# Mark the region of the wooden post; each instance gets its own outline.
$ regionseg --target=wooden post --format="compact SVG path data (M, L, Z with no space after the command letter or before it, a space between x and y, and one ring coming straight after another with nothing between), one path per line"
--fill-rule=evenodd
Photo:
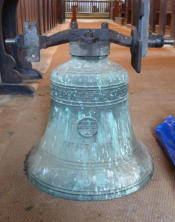
M166 31L167 17L167 2L169 1L165 0L160 0L160 8L159 23L159 34L164 35Z
M150 30L151 32L155 32L156 24L156 0L150 0Z
M126 10L127 24L131 24L132 22L132 9L131 11L132 7L132 0L126 0Z
M124 3L122 4L121 13L122 21L122 25L124 25L126 17L126 3Z
M171 2L172 6L172 10L171 23L171 36L174 40L175 38L175 1L173 1Z
M43 14L44 16L43 11L43 6L44 8L43 4L43 0L37 0L37 5L38 3L37 7L38 11L38 22L39 32L41 35L44 31L44 18Z
M22 10L22 6L21 1L19 1L17 7L17 32L18 34L22 34L23 32L23 23L24 23L23 19Z
M72 6L72 18L71 23L77 22L77 6Z
M114 13L114 18L117 17L119 17L119 1L117 1L115 2Z
M48 28L47 15L48 17L47 12L47 0L44 0L43 4L43 8L44 12L43 10L44 20L44 32L47 32Z
M61 23L64 23L65 21L65 0L61 0L61 5L60 3L61 11L60 19L61 17ZM59 0L59 1L60 1L60 0Z

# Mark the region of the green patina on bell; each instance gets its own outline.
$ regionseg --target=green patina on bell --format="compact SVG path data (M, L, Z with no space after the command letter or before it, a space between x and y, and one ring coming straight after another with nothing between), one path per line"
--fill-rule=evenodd
M26 161L26 168L28 177L33 184L40 189L52 195L59 197L76 200L104 200L121 197L137 191L147 183L152 175L153 169L152 160L145 146L135 137L130 120L128 105L128 73L119 65L110 61L107 57L109 55L110 47L108 42L98 41L92 38L92 33L88 32L86 37L94 41L83 41L69 43L72 59L54 70L51 76L51 107L50 116L47 128L43 137L38 147L31 152Z

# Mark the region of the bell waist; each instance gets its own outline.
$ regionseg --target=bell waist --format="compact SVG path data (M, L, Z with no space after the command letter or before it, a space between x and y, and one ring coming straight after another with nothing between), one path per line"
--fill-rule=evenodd
M69 105L74 106L85 106L89 107L100 106L107 106L116 104L124 101L128 99L128 83L121 83L116 85L104 86L91 86L93 87L85 86L75 86L65 85L51 81L51 99L55 102L61 104Z

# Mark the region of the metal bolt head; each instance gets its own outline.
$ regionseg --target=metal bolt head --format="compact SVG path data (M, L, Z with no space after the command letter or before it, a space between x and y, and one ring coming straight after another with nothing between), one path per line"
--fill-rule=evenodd
M108 23L102 23L101 26L102 29L108 29Z
M70 26L71 26L71 29L78 29L78 23L76 22L72 22Z

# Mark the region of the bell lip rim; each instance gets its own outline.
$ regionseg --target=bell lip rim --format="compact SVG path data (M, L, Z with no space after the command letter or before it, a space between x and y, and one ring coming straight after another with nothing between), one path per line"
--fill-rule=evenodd
M117 190L118 189L113 190L114 192L107 191L102 193L102 194L97 195L93 194L84 194L80 192L82 191L75 193L69 193L58 188L56 189L58 190L51 188L53 187L49 185L41 180L37 179L35 179L35 177L31 172L29 173L28 161L30 157L31 153L32 153L36 150L36 146L34 146L29 152L26 156L26 158L24 162L24 170L27 177L32 184L38 189L54 197L59 198L76 201L103 201L121 198L122 197L127 196L136 192L142 189L151 179L153 175L154 171L154 164L152 156L150 154L147 149L147 153L150 159L151 165L148 170L144 177L142 176L140 180L134 184L130 183L132 184L126 187L128 188ZM137 140L144 148L147 148L145 146L141 141L137 139Z
M97 195L91 194L88 195L79 193L73 194L64 192L60 190L57 190L51 189L51 186L45 186L43 185L47 183L43 183L45 182L40 183L38 179L37 181L31 174L29 175L26 168L26 175L29 180L37 189L54 197L59 198L76 201L105 201L109 200L116 199L127 196L136 192L140 190L147 185L147 184L151 179L153 175L154 169L154 165L152 161L152 167L148 174L140 182L128 187L127 189L122 189L119 191L118 192L116 188L116 191L112 192L106 192L106 194L101 194Z
M153 169L152 172L147 176L145 180L144 180L140 183L136 184L125 190L123 190L119 192L109 193L98 195L94 195L74 194L70 194L65 192L52 190L47 188L42 185L32 177L30 175L30 177L28 176L29 181L37 188L41 191L50 195L54 197L59 198L76 201L105 201L109 200L116 199L130 195L138 191L144 187L150 180L153 174Z

